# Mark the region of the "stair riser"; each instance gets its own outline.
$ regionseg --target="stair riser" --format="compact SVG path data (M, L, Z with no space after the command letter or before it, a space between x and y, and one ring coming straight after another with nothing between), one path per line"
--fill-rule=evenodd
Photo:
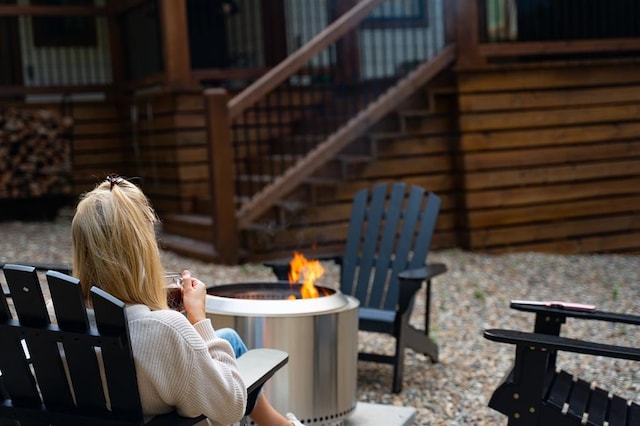
M163 232L200 241L208 242L213 241L213 230L212 226L201 225L188 223L180 223L172 221L163 222Z
M204 262L209 262L216 263L220 261L217 256L207 253L203 253L197 250L191 250L188 248L182 246L178 246L170 243L162 244L163 249L168 250L183 256L193 259L200 260Z

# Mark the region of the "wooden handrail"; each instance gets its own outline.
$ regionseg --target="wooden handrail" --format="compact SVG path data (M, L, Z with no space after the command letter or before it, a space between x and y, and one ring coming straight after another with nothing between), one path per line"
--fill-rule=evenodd
M245 228L266 211L274 201L280 199L292 190L303 179L310 176L338 153L348 144L359 137L374 123L395 109L399 104L441 71L454 62L456 55L456 46L452 44L443 49L440 53L420 66L370 105L302 159L241 207L236 216L238 221L238 229Z
M30 5L26 6L14 5L2 5L0 8L0 16L83 16L108 15L108 10L106 7L92 6L34 6Z
M109 1L108 5L110 13L117 14L153 1L154 0L118 0L116 1Z
M71 85L49 86L28 86L18 85L0 86L0 97L17 96L23 96L35 94L48 94L83 93L106 92L112 90L112 85L106 84L98 84L94 85L81 85L75 86Z
M356 26L385 0L364 0L343 15L318 34L310 41L293 53L263 76L229 101L228 106L230 119L234 119L252 105L261 99L302 67L316 55Z
M494 57L504 57L526 55L540 55L559 54L582 53L607 52L628 51L637 51L640 45L638 38L617 38L615 39L579 40L553 41L527 42L502 42L482 43L478 45L478 51L481 56Z

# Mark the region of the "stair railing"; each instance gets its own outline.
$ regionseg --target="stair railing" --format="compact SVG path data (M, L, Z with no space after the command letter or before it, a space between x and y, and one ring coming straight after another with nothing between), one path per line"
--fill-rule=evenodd
M226 112L217 105L229 98L221 91L206 91L210 123L215 119L219 125L227 124L227 130L215 129L209 124L212 168L220 168L211 173L212 179L223 179L211 184L215 212L220 212L231 204L237 207L235 223L224 223L214 214L216 233L220 235L246 228L302 180L318 170L377 120L390 111L389 105L397 105L425 82L422 77L414 78L399 89L390 90L394 85L420 68L420 75L430 77L454 60L454 46L446 46L445 0L402 2L416 6L401 10L397 9L398 2L387 0L365 0L357 3L273 69L225 104ZM215 150L227 144L233 145L233 165L229 161L229 157ZM387 17L399 13L401 18ZM235 188L231 178L235 174ZM386 102L375 102L386 97Z

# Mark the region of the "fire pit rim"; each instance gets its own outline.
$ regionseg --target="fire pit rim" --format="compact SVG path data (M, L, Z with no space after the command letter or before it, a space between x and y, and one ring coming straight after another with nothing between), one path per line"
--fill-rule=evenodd
M256 291L260 288L276 286L283 290L293 287L298 295L301 284L291 284L285 281L265 282L248 282L223 284L207 287L206 308L207 312L231 315L254 316L269 316L316 315L320 313L329 313L343 308L349 303L349 299L339 290L316 284L322 294L325 290L329 294L310 299L250 299L238 297L220 296L217 292L241 287L246 288L255 285Z

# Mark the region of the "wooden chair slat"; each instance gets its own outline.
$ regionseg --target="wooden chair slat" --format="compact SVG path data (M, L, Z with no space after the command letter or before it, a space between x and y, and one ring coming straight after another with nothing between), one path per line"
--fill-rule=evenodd
M358 275L356 284L355 297L360 300L361 304L365 306L369 306L371 273L374 263L374 259L378 245L378 241L380 226L383 219L384 209L384 203L387 193L387 189L385 185L378 185L372 189L369 205L367 210L365 235L361 245L360 253L349 253L348 256L360 256Z
M547 401L554 406L562 410L564 404L568 402L569 395L573 386L573 377L565 371L560 371L559 373L555 374L553 382L551 386Z
M48 271L46 275L57 323L62 330L68 331L89 332L90 326L83 300L79 279L54 271Z
M92 287L91 292L91 297L96 319L96 324L100 334L117 338L119 344L104 345L101 352L103 360L106 378L108 384L110 401L113 410L124 413L131 418L141 414L141 405L137 385L137 379L128 332L125 304L97 287Z
M402 206L405 195L405 184L394 184L391 189L391 193L389 198L386 202L386 208L383 209L384 216L384 220L378 233L382 236L374 268L374 275L371 285L369 303L364 307L369 307L383 309L388 305L387 300L393 299L393 306L392 310L395 310L395 306L397 299L397 290L394 286L393 281L398 279L391 274L391 281L389 278L389 267L393 254L397 259L398 254L394 253L398 234L398 228L402 212ZM385 199L381 201L385 204Z
M587 409L588 415L588 424L600 425L604 424L606 417L609 402L608 393L602 389L598 388L594 388L591 393Z
M360 191L354 196L347 237L345 251L348 255L343 258L341 272L341 291L348 295L355 296L355 287L356 270L359 265L359 257L356 255L362 238L363 228L362 224L365 222L368 197L368 191Z
M3 348L0 351L0 370L3 374L2 378L4 387L5 400L8 397L23 404L31 406L38 406L42 403L35 378L32 374L28 361L25 356L20 336L16 335L10 327L2 327L0 334L0 346Z
M57 343L53 340L44 340L33 334L27 334L24 339L33 369L35 373L43 402L49 406L64 408L73 408L73 400L70 387L65 379L66 375ZM42 333L47 333L50 324L50 320L42 290L35 268L18 265L5 265L4 271L7 284L11 292L17 316L21 323L34 328L41 328Z
M0 322L3 322L8 320L12 318L11 312L7 301L7 296L6 296L4 291L0 291Z
M568 403L568 412L578 417L582 417L586 410L587 405L590 393L590 384L584 380L578 379L574 384Z
M44 298L37 275L35 268L26 266L9 264L3 268L4 275L11 294L15 310L19 320L22 324L32 326L39 326L48 325L50 321Z
M632 404L629 408L628 412L628 416L627 425L636 425L640 424L640 406L636 404Z
M440 197L435 194L430 192L427 197L426 205L422 211L421 225L417 237L412 260L408 267L412 269L418 268L427 263L428 253L436 226L437 218L439 214L441 203Z
M611 399L610 405L608 413L608 418L609 426L627 426L627 412L629 408L626 400L614 394Z
M389 279L389 289L388 296L382 308L386 310L394 310L397 303L399 292L399 283L398 274L404 270L406 270L411 262L412 249L416 238L416 230L420 215L420 210L423 202L424 190L419 187L412 187L409 194L406 205L402 213L403 217L402 229L400 231L398 237L398 242L391 267L391 271ZM421 266L424 266L424 259L420 259ZM405 194L403 185L403 199Z
M61 330L80 333L72 342L67 340L63 344L63 348L71 381L73 385L76 404L82 409L93 411L106 411L106 402L102 386L100 371L95 348L88 342L80 345L90 334L90 326L83 300L79 279L54 271L49 271L46 275L58 325Z
M27 346L31 356L31 362L36 375L43 401L47 406L61 409L70 408L74 406L72 394L66 376L60 351L57 343L53 341L44 341L40 339L31 338L27 338Z

